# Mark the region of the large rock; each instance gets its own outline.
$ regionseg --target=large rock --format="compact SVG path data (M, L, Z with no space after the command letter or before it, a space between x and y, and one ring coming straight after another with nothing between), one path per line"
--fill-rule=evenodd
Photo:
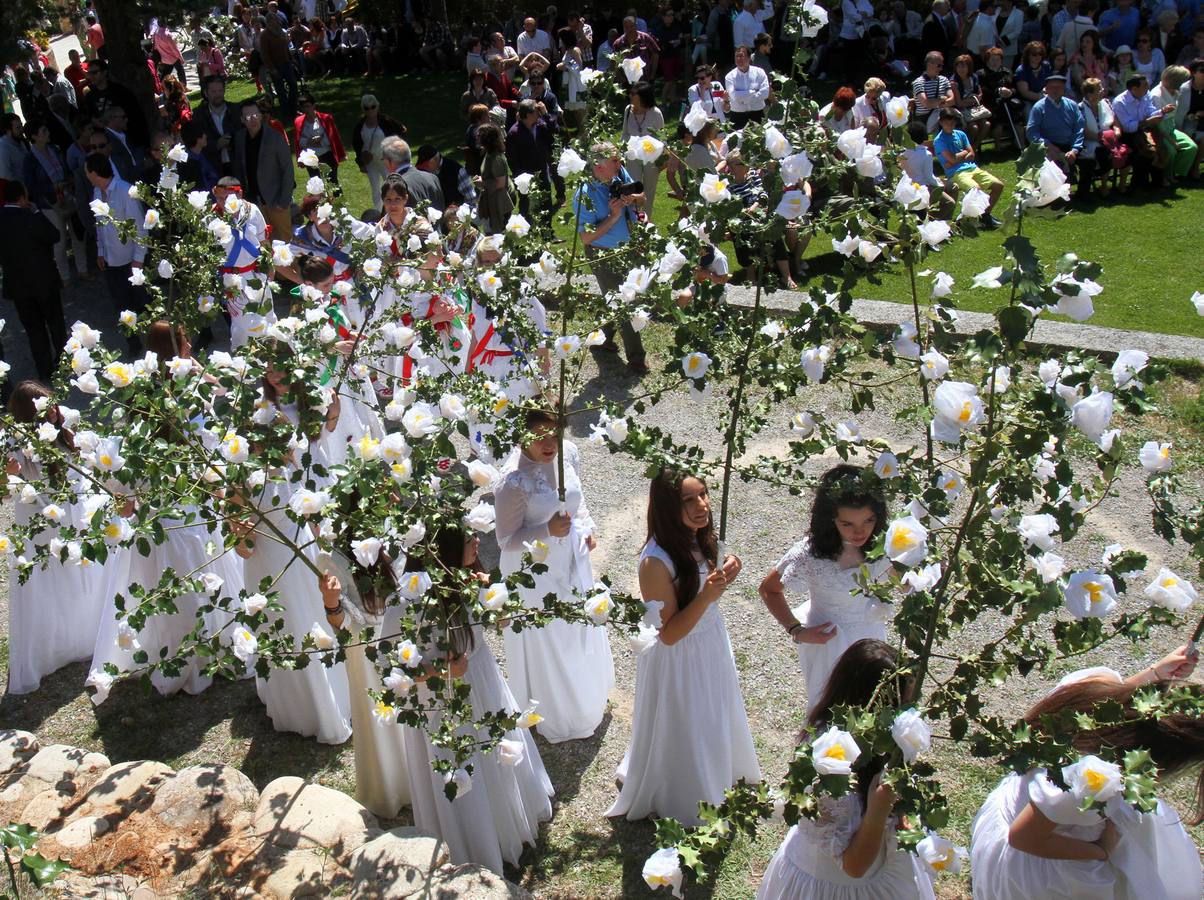
M305 783L300 777L286 776L274 780L263 789L255 815L253 829L255 838L279 848L321 848L331 851L339 862L346 862L352 853L365 843L380 834L377 818L363 806L342 792L318 785Z
M80 816L104 814L126 816L149 805L158 787L174 775L174 770L162 763L149 761L132 761L109 767L88 792L78 810Z
M0 730L0 775L5 775L28 762L38 751L39 745L35 735L25 731L8 729Z
M259 793L250 779L236 768L220 764L193 766L183 769L158 789L150 812L167 826L182 833L204 839L206 843L216 843L238 829L251 824Z
M29 825L38 831L44 832L58 825L65 816L65 812L76 800L76 787L73 781L61 781L54 787L48 788L33 796L17 818L21 822Z
M444 864L448 857L447 846L437 839L423 834L412 828L399 828L385 833L365 844L352 854L348 864L354 883L350 895L353 900L402 900L423 892L427 884L431 871Z
M64 781L75 781L78 774L103 770L109 768L110 762L103 754L91 753L79 748L56 744L42 748L31 758L26 769L22 774L23 779L35 779L52 786Z
M53 835L54 841L62 847L73 849L81 848L89 845L109 829L108 819L94 815L76 819L66 826L60 831Z
M532 900L532 895L524 889L508 881L485 867L474 865L444 866L434 872L423 896L424 900Z
M271 869L266 879L259 887L259 892L268 897L284 900L307 897L326 897L332 893L332 883L344 876L338 865L329 854L314 849L298 848L286 852L271 861Z

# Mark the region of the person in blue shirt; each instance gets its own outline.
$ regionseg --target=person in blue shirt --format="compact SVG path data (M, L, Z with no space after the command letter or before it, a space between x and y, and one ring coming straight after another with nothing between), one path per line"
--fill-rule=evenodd
M932 142L935 154L949 182L963 195L976 188L988 194L990 203L979 224L986 229L998 228L1001 223L993 216L992 211L1003 190L1003 183L988 172L975 164L975 153L967 135L956 127L960 120L959 113L950 107L940 111L938 122L940 129Z
M1111 51L1123 45L1132 46L1136 43L1137 35L1141 19L1140 12L1133 6L1133 0L1116 0L1115 6L1104 11L1100 16L1098 29L1104 46Z
M1077 168L1079 175L1079 187L1076 196L1080 199L1088 197L1095 169L1095 159L1089 155L1083 158L1082 151L1084 140L1084 117L1079 105L1065 96L1066 76L1052 73L1046 79L1044 89L1045 96L1034 104L1029 116L1026 132L1027 139L1033 143L1040 143L1044 146L1046 158L1058 164L1069 176L1073 176Z
M611 142L599 142L592 146L589 154L593 177L579 188L573 200L573 209L578 231L593 273L603 294L613 294L618 290L631 266L621 250L631 239L630 225L637 220L645 200L645 194L638 188L621 189L625 185L637 185L621 164L619 150ZM649 372L645 359L646 355L639 332L631 325L629 315L621 311L619 323L629 370L638 376ZM615 324L605 326L606 341L597 348L602 352L617 353L618 347L614 341Z

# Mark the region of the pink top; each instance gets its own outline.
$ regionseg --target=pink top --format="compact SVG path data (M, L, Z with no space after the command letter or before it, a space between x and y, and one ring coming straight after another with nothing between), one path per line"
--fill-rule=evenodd
M160 56L161 64L166 65L173 65L178 62L182 62L182 54L170 31L165 27L160 25L153 35L153 43Z

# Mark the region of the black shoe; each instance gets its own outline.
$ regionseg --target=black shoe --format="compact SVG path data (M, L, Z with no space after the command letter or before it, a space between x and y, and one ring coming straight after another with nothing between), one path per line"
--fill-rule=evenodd
M1003 223L991 214L985 214L980 219L980 227L984 230L995 230L1002 227Z

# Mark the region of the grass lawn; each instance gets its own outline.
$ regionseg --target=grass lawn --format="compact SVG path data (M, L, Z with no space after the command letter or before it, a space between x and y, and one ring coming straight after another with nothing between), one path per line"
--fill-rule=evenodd
M1098 297L1090 324L1204 337L1204 323L1188 301L1194 291L1204 289L1204 258L1184 252L1183 244L1198 233L1204 218L1204 185L1139 200L1111 198L1097 205L1078 208L1058 220L1031 221L1026 227L1043 259L1050 260L1069 250L1102 265L1104 292ZM320 109L333 114L349 149L352 131L360 115L360 96L371 92L379 98L382 110L406 123L413 148L427 142L458 158L466 126L459 114L459 98L465 86L458 74L371 78L330 77L309 83ZM1001 243L1011 231L1007 229L956 242L930 258L928 266L949 272L963 289L954 294L959 308L989 312L1005 300L1002 291L967 290L973 275L1002 262ZM860 297L907 302L909 295L905 275L897 268L882 271L880 278L859 284ZM378 205L369 196L367 179L350 160L340 167L340 180L350 209L356 213ZM828 235L816 235L805 255L814 276L838 270L844 260L832 250ZM1006 206L1016 174L1006 148L1003 153L986 152L984 165L1008 186L1001 205ZM676 213L663 181L652 217L659 225L674 222ZM252 83L231 84L227 97L234 102L255 94ZM306 176L298 169L298 195ZM670 119L676 119L676 110L665 110Z

